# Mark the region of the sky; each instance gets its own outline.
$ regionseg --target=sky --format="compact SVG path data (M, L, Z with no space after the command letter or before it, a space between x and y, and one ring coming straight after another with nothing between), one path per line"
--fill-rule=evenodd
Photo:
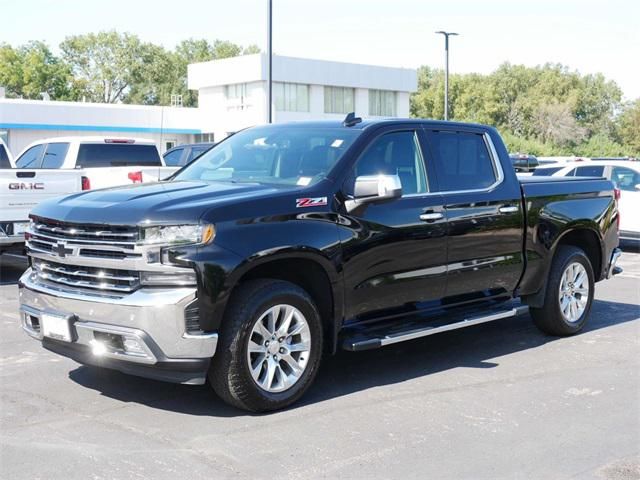
M563 64L582 73L601 73L618 84L627 100L640 97L640 0L532 0L273 0L273 48L275 54L359 63L415 68L421 65L440 67L444 65L443 37L435 34L436 30L454 31L461 35L450 40L450 71L457 73L489 73L505 61L532 66L550 62ZM0 41L16 46L31 40L44 40L54 49L66 36L113 29L138 35L142 39L171 48L183 38L223 39L244 45L255 44L265 50L267 0L107 0L0 0Z

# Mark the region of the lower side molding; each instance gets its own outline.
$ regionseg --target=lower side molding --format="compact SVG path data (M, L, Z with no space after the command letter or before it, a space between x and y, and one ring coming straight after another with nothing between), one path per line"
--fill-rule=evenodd
M489 314L480 316L475 316L444 324L434 325L426 325L420 328L415 328L415 322L406 330L398 330L397 326L393 331L386 334L379 332L372 332L368 337L366 333L362 332L356 337L346 337L342 343L344 349L352 351L359 351L373 349L393 344L453 330L498 320L517 316L528 312L528 306L518 306L505 310L493 311Z

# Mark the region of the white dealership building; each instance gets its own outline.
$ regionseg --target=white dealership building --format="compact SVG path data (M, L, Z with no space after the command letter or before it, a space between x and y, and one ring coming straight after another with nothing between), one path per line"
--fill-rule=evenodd
M153 139L162 152L177 144L218 140L244 127L265 123L267 119L267 56L263 53L188 65L188 87L199 92L199 108L163 107L135 105L27 100L0 98L0 136L16 156L31 142L42 138L75 135L96 135L118 137L140 137ZM274 122L281 122L314 119L341 119L351 110L361 117L409 117L409 95L417 89L417 72L412 69L397 68L278 56L273 56L273 92L272 115Z

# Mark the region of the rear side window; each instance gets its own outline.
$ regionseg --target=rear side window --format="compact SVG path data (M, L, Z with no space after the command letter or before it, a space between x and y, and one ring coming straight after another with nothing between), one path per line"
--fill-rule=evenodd
M170 152L164 155L164 161L167 166L179 166L180 164L180 160L182 156L184 149L180 148L182 149L177 149Z
M533 173L533 176L550 176L559 171L565 167L552 167L548 168L540 168L536 169Z
M438 132L434 131L427 133L432 150L440 191L461 191L487 188L495 183L497 179L497 175L482 134L458 132Z
M582 166L576 168L574 172L574 176L582 176L599 177L603 177L604 166Z
M11 168L11 166L8 155L4 146L4 145L0 144L0 168L4 169L9 168Z
M46 147L42 163L42 168L46 168L53 169L62 167L69 147L69 143L49 143Z
M87 168L117 166L161 166L161 160L155 145L117 144L80 144L76 166Z
M40 168L43 150L44 150L44 145L40 144L41 145L36 145L30 148L19 157L16 162L16 168Z

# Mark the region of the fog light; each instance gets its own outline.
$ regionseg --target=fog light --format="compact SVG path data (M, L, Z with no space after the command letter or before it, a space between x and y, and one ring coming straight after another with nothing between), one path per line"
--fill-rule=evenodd
M107 348L105 344L102 342L94 339L89 342L90 343L92 352L94 356L101 356L107 353Z
M144 348L138 340L132 337L124 337L123 345L125 352L134 354L145 355L146 353Z

